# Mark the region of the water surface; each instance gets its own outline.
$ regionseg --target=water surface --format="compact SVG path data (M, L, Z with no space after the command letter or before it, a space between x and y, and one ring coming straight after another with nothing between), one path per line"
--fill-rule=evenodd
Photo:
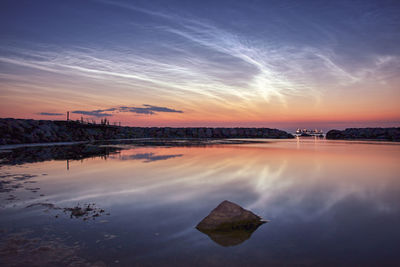
M0 195L0 256L7 265L42 265L153 266L219 266L312 265L319 266L400 265L400 259L400 147L399 143L377 142L328 141L321 139L305 138L290 140L270 140L266 143L219 145L209 146L137 146L126 144L116 147L106 146L98 150L79 149L68 147L44 150L14 151L14 155L4 154L0 170L3 182ZM193 227L223 200L232 201L268 220L248 237L224 247ZM94 203L99 216L75 217L61 209ZM60 209L54 209L37 203L50 203Z

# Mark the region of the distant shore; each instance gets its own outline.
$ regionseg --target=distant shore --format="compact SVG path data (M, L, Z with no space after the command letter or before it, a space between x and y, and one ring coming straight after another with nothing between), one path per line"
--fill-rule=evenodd
M332 130L328 131L326 135L326 139L339 140L365 140L388 141L400 141L400 127L394 127L390 128L350 128L343 130Z
M5 118L7 119L0 119L0 145L37 143L56 142L90 141L137 138L207 138L211 139L232 138L260 138L283 139L294 138L293 135L282 130L266 128L209 128L203 127L183 128L161 127L129 127L99 124L85 123L77 121L59 121Z

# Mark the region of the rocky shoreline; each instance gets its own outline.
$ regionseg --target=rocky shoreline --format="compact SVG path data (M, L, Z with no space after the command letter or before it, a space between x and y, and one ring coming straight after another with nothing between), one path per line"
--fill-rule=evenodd
M55 142L88 141L139 138L207 138L211 139L228 138L272 138L276 139L295 138L291 134L281 130L266 128L207 128L203 127L191 128L152 127L130 127L83 123L76 121L55 121L47 120L15 119L8 118L4 119L0 119L0 145L36 143Z
M390 128L348 128L344 130L332 130L328 131L326 135L326 139L339 140L369 140L392 141L400 141L400 127L394 127Z

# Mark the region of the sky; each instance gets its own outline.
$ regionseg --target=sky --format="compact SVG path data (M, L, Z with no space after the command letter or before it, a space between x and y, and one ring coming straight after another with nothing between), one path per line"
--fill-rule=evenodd
M291 130L298 128L342 129L347 127L400 126L400 1L321 1L250 1L198 1L50 0L25 1L21 0L1 0L0 8L0 117L64 120L68 110L72 119L108 120L130 126L221 127L267 127Z

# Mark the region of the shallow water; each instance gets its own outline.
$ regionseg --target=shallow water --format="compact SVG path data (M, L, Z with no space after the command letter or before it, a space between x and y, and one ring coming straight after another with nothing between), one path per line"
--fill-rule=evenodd
M316 265L321 266L400 265L400 143L336 141L305 138L290 140L270 140L266 143L220 145L200 147L165 147L120 145L118 149L84 156L65 153L61 156L41 151L42 156L36 158L29 151L29 160L23 155L18 159L3 163L0 169L3 181L0 197L0 257L5 265L36 265L159 266L215 266ZM193 227L223 200L230 200L268 220L248 237L223 247ZM95 203L98 216L72 217L61 209ZM57 209L42 205L28 206L40 203L54 204Z

